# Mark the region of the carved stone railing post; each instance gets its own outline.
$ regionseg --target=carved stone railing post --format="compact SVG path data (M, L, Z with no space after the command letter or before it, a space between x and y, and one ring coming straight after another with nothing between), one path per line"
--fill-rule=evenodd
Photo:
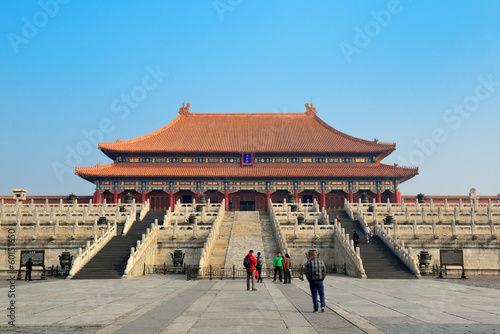
M59 222L57 219L54 225L54 235L57 235L58 234L59 226Z

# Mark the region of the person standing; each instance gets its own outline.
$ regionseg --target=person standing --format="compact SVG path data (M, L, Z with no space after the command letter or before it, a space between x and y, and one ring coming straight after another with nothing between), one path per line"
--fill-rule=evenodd
M366 240L368 244L370 242L370 238L372 233L370 228L367 225L366 228L365 232L366 236Z
M309 284L312 297L314 310L313 313L318 313L318 293L319 293L321 305L321 312L325 312L325 303L324 288L323 281L326 275L326 268L325 263L317 258L317 252L311 251L309 254L309 260L305 266L305 274Z
M255 265L257 264L257 260L253 255L253 250L250 250L246 257L247 258L249 259L250 263L249 267L245 266L245 267L247 271L247 291L251 290L250 289L250 280L251 278L252 286L252 291L258 291L255 287L255 272L256 268Z
M286 253L284 258L282 262L284 274L284 284L291 284L291 271L292 265L290 257L288 253Z
M274 274L274 278L273 282L277 281L276 280L277 273L279 273L279 281L282 282L282 263L283 259L280 252L277 252L277 256L274 259L274 269L275 267Z
M263 261L263 257L262 257L260 252L258 252L257 255L256 259L257 261L256 268L258 275L257 282L263 283L262 282L262 271Z
M25 281L27 281L29 276L29 281L31 281L32 280L31 275L32 271L33 263L31 258L29 258L25 265L26 269L26 272Z
M354 243L354 248L358 247L359 237L359 236L356 231L354 231L352 236Z

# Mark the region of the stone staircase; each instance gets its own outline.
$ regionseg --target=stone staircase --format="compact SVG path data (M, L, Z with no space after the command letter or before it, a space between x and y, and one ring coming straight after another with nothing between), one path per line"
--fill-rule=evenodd
M230 237L233 225L233 221L235 216L235 212L226 212L223 220L221 224L218 237L213 248L212 252L209 257L209 264L214 268L223 268L226 260L226 255Z
M377 236L371 237L369 243L366 241L366 235L358 222L350 219L345 211L328 211L330 219L335 219L338 215L341 224L352 239L352 231L356 231L360 237L358 245L364 269L368 279L410 279L416 277L410 270Z
M140 240L142 236L155 220L158 219L159 224L162 224L163 217L165 213L162 211L149 211L142 221L136 221L132 226L126 236L116 236L112 239L71 279L120 279L124 273L130 253L131 247L135 247L137 240Z

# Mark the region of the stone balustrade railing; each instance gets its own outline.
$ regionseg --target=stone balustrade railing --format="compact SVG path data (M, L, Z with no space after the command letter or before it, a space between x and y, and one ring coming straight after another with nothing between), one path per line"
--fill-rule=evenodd
M342 257L344 260L349 262L349 267L354 268L355 273L352 275L361 278L367 278L360 255L360 251L359 247L355 248L353 240L349 240L349 234L345 233L345 229L341 225L340 223L334 223L334 242L338 245L338 249L342 252Z
M348 199L344 199L344 209L348 216L351 220L355 220L356 219L355 214L353 210L353 205L346 200Z
M224 218L225 212L225 198L220 205L217 217L214 221L211 229L205 242L204 246L202 250L199 264L200 268L204 268L208 263L208 258L211 254L214 246L219 234L221 224Z
M122 235L127 235L128 232L136 220L137 218L137 210L134 206L125 220L125 225L123 225L123 231ZM146 216L146 214L149 210L149 201L146 201L140 208L141 212L141 216L140 220Z
M435 220L441 222L446 222L451 223L452 221L469 222L481 222L500 221L500 211L495 211L488 209L485 211L475 211L471 209L468 211L462 210L461 212L458 207L450 208L446 211L440 207L434 208L434 211L426 211L422 206L419 211L412 211L406 206L404 211L393 211L392 206L389 206L389 211L383 211L375 209L372 212L364 211L364 203L362 206L346 203L345 206L345 210L352 219L356 219L356 216L365 215L368 222L371 223L376 219L383 220L387 215L391 215L397 222L408 222L415 219L421 221L428 221Z
M500 214L495 214L490 212L490 214L474 213L475 212L467 213L457 211L453 213L448 213L438 214L430 212L423 214L407 214L399 212L392 213L391 215L396 223L400 224L405 223L407 224L417 220L421 224L429 224L434 221L440 224L452 224L452 223L461 225L468 224L475 224L488 225L495 222L499 225L500 221ZM384 219L387 215L368 212L360 212L356 212L356 216L364 216L368 223L372 223L376 220L380 221Z
M451 236L454 238L461 236L477 236L481 235L486 236L491 236L494 240L498 237L500 230L500 226L494 224L494 222L484 223L471 222L465 223L458 223L454 220L448 223L442 223L438 224L434 219L430 222L418 222L414 219L412 223L401 223L396 221L393 226L384 226L392 230L392 234L396 236L406 236L411 235L416 237L420 236L431 235L436 239L446 236Z
M126 218L122 235L126 235L132 226L135 221L136 221L137 215L136 207L134 206L127 217ZM140 206L139 209L141 212L139 219L142 220L149 210L149 200L148 200Z
M190 216L193 215L195 216L195 220L200 223L210 223L217 218L219 209L220 211L220 206L215 206L211 208L217 208L217 211L207 211L204 206L202 212L194 211L190 211L186 210L184 211L174 212L167 210L164 221L167 219L170 221L178 221L182 223L187 222Z
M500 214L492 211L482 212L476 212L471 210L470 212L460 212L457 207L451 212L442 212L439 207L436 212L423 211L419 212L392 212L391 215L394 219L394 226L384 226L392 230L393 235L411 235L415 236L424 235L434 235L435 238L448 235L455 237L467 235L491 235L494 239L498 235L500 228L499 224ZM357 207L356 212L352 212L352 206L348 203L345 207L347 214L353 219L357 219L363 224L371 226L384 219L387 213L370 212L366 212Z
M157 240L159 228L157 219L154 223L151 224L151 227L146 230L146 234L143 234L141 240L137 240L137 244L136 247L131 247L131 250L129 258L127 262L126 268L122 277L126 278L130 278L139 276L143 269L145 262L151 262L147 264L155 264L155 259L157 248Z
M192 203L181 203L180 199L179 198L174 206L174 211L172 211L176 213L181 212L196 212L196 206L197 204L195 199L194 198ZM209 198L207 198L207 204L204 204L204 211L209 212L218 212L219 209L221 205L221 203L211 203Z
M116 222L106 230L101 230L101 235L99 236L95 235L93 242L87 241L85 249L79 248L78 250L78 254L73 260L71 269L67 278L71 278L91 259L96 254L116 235L117 231L117 226Z
M92 204L88 205L84 204L79 205L75 204L64 205L64 208L59 208L59 206L52 206L48 207L40 205L36 205L31 208L28 204L26 207L18 206L16 210L10 210L5 204L2 211L0 207L0 223L19 222L32 222L38 220L42 222L53 222L57 220L72 222L78 221L83 222L88 221L92 221L97 218L104 217L111 219L122 220L136 205L134 204L114 205L98 204L99 205Z
M202 237L209 234L213 227L213 225L201 226L196 222L191 225L179 225L176 220L172 225L170 221L165 222L164 220L164 224L160 228L161 233L171 235L173 239L182 238L186 238L192 236L193 239L197 239L198 237Z
M269 200L269 211L272 224L275 236L278 243L278 247L280 252L284 254L288 253L288 246L285 238L282 232L280 224L277 218L276 219L276 214L274 210L275 208L271 200Z
M500 202L494 203L490 198L487 203L480 203L476 200L473 200L472 203L463 201L461 198L458 202L452 203L445 199L443 203L435 203L433 199L430 199L429 202L423 203L418 203L418 199L411 203L402 199L401 203L390 203L389 199L386 203L377 203L374 201L371 203L361 203L361 199L356 203L349 203L353 211L362 210L360 211L367 212L372 207L375 212L396 212L401 211L403 212L407 210L415 212L430 211L436 211L440 208L443 211L455 211L455 207L458 212L471 212L469 211L482 212L493 211L500 212Z
M82 236L97 235L101 229L110 229L110 220L114 226L117 222L117 219L109 220L104 224L98 224L98 220L96 219L91 223L80 224L77 220L74 223L62 222L57 221L49 224L41 222L38 220L30 224L21 224L21 222L17 222L14 229L17 236L22 237L28 236L35 240L36 240L38 236L50 236L55 239L59 235L71 236L75 238L80 235ZM8 226L2 225L1 228L0 233L7 232L7 230L11 230L13 226Z
M109 220L112 219L123 220L128 213L128 212L89 212L73 212L69 211L65 212L42 212L38 213L36 210L32 213L22 213L19 211L15 213L6 213L0 221L2 224L18 222L25 223L31 223L38 220L42 222L48 222L63 221L69 223L77 221L81 223L92 222L96 219L103 217Z
M394 238L390 236L390 231L377 223L374 227L374 234L376 235L385 243L388 248L392 250L412 272L414 274L419 278L421 278L420 271L418 267L417 261L412 257L412 251L411 247L406 248L403 240L398 242Z
M289 225L285 226L280 224L280 229L281 227L282 234L287 235L293 234L295 238L302 236L308 237L312 235L316 240L328 234L333 234L334 225L319 225L316 219L313 225L299 225L297 222L293 225Z
M44 204L35 204L33 198L28 204L24 204L19 202L12 204L8 204L4 202L4 199L0 199L0 212L17 212L19 209L23 212L32 212L36 208L41 211L49 212L52 208L56 211L66 211L69 209L76 212L85 210L92 211L100 211L102 207L106 211L116 211L117 208L122 207L130 209L131 206L135 205L135 203L129 204L121 203L120 199L117 203L106 203L106 201L101 204L93 204L91 200L89 204L79 204L76 199L74 204L66 203L61 199L58 204L49 204L47 199Z
M314 203L302 203L301 199L299 199L298 203L287 203L286 197L282 203L273 203L273 208L274 212L278 213L279 212L287 212L291 211L291 205L297 205L297 208L298 212L302 212L306 211L313 212L319 212L320 210L319 204L317 202L315 198L313 202Z
M312 222L315 220L320 220L322 224L323 222L324 224L324 216L322 212L275 212L275 216L280 222L284 222L293 223L298 220L296 219L300 216L304 217L306 223L307 222Z
M139 220L143 220L147 213L149 212L150 208L150 202L151 201L147 200L139 207L140 213Z

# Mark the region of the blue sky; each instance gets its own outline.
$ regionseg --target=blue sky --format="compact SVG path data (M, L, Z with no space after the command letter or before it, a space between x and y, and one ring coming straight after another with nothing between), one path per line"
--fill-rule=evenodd
M500 193L499 165L500 117L500 2L496 1L260 1L238 0L202 1L93 1L43 0L39 2L17 1L0 1L0 134L2 141L0 172L0 195L10 195L11 189L22 187L32 195L92 194L95 186L74 175L74 165L85 166L111 162L92 142L134 138L158 129L175 118L182 103L191 103L191 112L305 112L305 102L314 102L320 117L338 130L365 139L397 143L397 150L383 162L420 166L420 175L401 185L402 194L467 194L471 187L476 187L478 194L491 195Z

